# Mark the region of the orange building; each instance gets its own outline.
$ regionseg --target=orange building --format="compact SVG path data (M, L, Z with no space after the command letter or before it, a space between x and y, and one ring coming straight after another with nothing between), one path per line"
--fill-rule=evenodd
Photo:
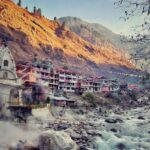
M25 85L32 85L36 83L37 81L36 72L36 68L33 67L27 64L18 64L16 67L17 76L22 80L22 84Z

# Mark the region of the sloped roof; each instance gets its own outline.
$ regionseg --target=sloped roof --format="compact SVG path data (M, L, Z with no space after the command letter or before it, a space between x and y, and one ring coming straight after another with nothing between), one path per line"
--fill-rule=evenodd
M8 47L2 46L0 46L0 66L2 64L3 58L5 53L10 51ZM11 59L12 57L11 52L10 54Z
M0 49L0 63L1 65L4 55L5 51L5 47L3 46L1 46Z

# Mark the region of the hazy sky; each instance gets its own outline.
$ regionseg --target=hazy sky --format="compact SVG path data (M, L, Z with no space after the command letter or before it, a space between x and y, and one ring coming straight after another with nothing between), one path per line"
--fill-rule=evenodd
M58 19L60 17L69 16L78 17L86 21L95 23L99 23L107 27L116 33L120 33L129 34L130 32L129 30L136 20L127 22L122 21L124 20L118 19L121 17L122 13L123 12L119 9L116 9L113 3L114 3L115 0L22 0L23 7L24 6L28 6L30 10L32 10L34 5L35 6L40 7L42 10L43 15L50 19L53 19L55 15ZM13 0L16 2L19 0Z

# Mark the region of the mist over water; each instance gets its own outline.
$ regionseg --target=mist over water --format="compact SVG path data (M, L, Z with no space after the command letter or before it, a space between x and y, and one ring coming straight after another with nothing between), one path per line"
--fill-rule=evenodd
M71 142L70 135L67 131L72 130L71 133L76 127L72 124L77 124L83 121L88 128L83 129L87 132L92 129L88 126L92 123L95 127L95 132L100 133L102 136L92 136L93 142L92 141L93 147L89 150L150 150L150 112L148 107L126 110L119 114L113 113L115 112L108 112L108 115L98 114L95 109L83 114L77 114L76 112L77 110L66 109L62 117L59 116L59 113L65 108L58 108L60 107L51 109L51 111L46 108L37 109L33 110L33 116L28 118L27 124L23 123L8 122L0 121L0 150L8 150L9 146L15 145L19 141L24 141L36 143L39 136L43 132L50 135L57 134L54 136L54 140L66 143ZM73 126L68 130L60 132L61 131L55 131L51 129L46 128L50 122L52 124L57 122L58 124L65 121ZM115 123L110 123L106 122L106 118L110 118L112 119L116 118L122 121ZM63 138L64 133L67 138ZM76 130L84 130L80 128Z
M0 150L8 150L8 149L10 145L14 145L20 140L27 141L31 141L35 139L39 134L39 131L34 128L27 128L26 125L20 125L11 123L13 122L8 122L0 121Z

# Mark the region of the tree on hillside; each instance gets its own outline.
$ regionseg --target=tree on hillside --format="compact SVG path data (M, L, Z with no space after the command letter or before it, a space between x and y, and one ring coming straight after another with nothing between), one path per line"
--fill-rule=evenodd
M54 18L54 21L58 20L57 19L56 15Z
M42 16L42 12L41 8L39 8L37 9L35 5L33 8L33 14L37 15Z
M37 9L35 5L33 8L33 14L36 14L37 13Z
M27 6L25 8L28 12L28 6Z
M114 0L117 2L113 3L118 7L123 9L124 13L122 17L120 18L123 18L125 22L126 21L132 18L137 17L139 18L139 21L142 22L135 25L137 26L133 27L134 31L134 34L129 36L129 41L145 44L150 44L150 0ZM143 64L141 64L144 70L150 65L149 60L150 59L149 55L143 54L139 56L136 56L136 53L133 57L137 59L135 60L138 60L142 58L145 58L145 62L147 62L147 66L146 66Z
M129 19L134 17L138 17L141 22L142 23L139 23L134 27L133 28L135 32L133 36L132 34L129 39L135 42L142 43L144 43L148 45L150 44L150 0L114 0L117 2L113 3L118 7L123 9L124 11L124 13L122 17L120 17L124 19L124 21L130 20ZM141 58L145 58L146 65L145 66L142 62L141 65L142 69L145 71L145 75L143 77L143 81L149 83L150 78L150 74L147 68L150 64L150 60L149 62L150 56L149 57L150 51L145 54L143 54L137 57L136 54L133 57L137 60L139 60ZM148 89L148 93L150 90L150 86Z
M23 1L19 0L17 4L19 6L21 6L22 2Z
M41 8L38 8L37 10L37 14L40 16L42 16L42 13Z
M136 17L140 17L141 21L142 20L144 21L140 24L136 25L135 29L134 27L135 33L135 34L131 36L131 38L137 41L142 42L148 42L149 44L150 40L150 19L149 21L150 17L150 0L116 0L116 2L114 4L118 7L119 7L123 8L124 12L124 15L120 18L122 18L126 21L136 16Z

